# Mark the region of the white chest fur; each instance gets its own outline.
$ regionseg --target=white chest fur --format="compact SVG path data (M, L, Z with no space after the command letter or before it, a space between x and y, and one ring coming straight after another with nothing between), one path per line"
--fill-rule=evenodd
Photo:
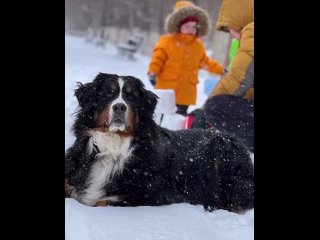
M86 183L87 183L88 188L78 197L81 202L88 205L94 205L103 195L103 187L110 182L113 176L117 173L121 173L124 167L124 165L129 157L133 149L130 146L133 137L121 137L117 134L97 132L93 132L89 142L88 143L88 151L90 154L95 147L99 150L99 154L96 155L96 161L92 166L90 170L89 176Z

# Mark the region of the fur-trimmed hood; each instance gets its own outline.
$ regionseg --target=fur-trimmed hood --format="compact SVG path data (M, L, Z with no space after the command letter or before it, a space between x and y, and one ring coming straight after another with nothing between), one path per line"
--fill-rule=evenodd
M200 21L198 22L199 28L197 34L197 36L201 37L207 35L209 31L210 27L210 18L207 12L203 9L199 7L194 5L193 3L186 1L180 1L175 4L175 5L173 13L172 13L166 17L165 24L165 28L166 32L171 34L175 33L179 33L180 29L180 22L186 18L191 16L195 17Z

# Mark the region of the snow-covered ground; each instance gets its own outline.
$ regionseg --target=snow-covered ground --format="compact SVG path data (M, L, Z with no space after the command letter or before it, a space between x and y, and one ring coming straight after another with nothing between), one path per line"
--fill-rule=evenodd
M213 240L249 240L254 239L254 209L242 215L222 210L211 212L205 212L202 206L195 206L183 203L157 207L99 207L95 208L85 206L72 199L65 199L65 234L66 240L165 240ZM150 58L139 55L136 56L136 61L123 60L116 57L116 48L109 44L105 49L97 48L90 44L86 43L84 39L66 35L65 42L65 136L65 150L72 145L74 138L70 130L73 122L73 114L77 109L77 102L74 96L74 91L77 81L84 83L91 81L100 72L135 76L143 81L147 89L152 90L146 74ZM207 72L200 71L199 77L197 105L190 107L189 111L202 105L206 98L204 91L204 80L210 76Z

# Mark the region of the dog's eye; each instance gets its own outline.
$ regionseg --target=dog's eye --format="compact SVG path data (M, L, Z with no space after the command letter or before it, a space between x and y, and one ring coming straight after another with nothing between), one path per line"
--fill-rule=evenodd
M127 86L125 89L126 94L127 93L131 93L132 91L132 87L131 86Z
M111 85L111 92L114 93L117 89L117 87L115 83L114 83L112 84Z

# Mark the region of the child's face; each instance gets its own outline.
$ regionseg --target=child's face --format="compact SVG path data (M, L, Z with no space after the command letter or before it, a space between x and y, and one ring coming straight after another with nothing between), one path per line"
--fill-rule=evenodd
M193 21L191 21L186 23L185 23L181 25L180 30L181 33L191 35L196 35L198 27L198 26L197 22Z

